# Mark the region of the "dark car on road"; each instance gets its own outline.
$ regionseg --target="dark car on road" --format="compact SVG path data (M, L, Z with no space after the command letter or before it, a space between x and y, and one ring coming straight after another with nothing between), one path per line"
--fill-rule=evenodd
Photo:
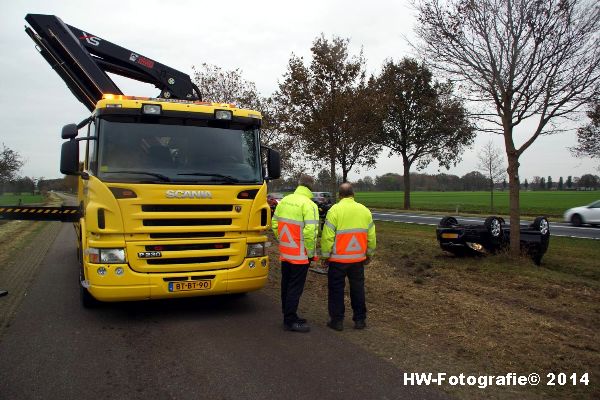
M501 217L491 216L486 219L483 224L459 224L456 218L451 216L445 216L439 223L436 230L436 236L442 250L461 256L471 254L495 253L509 247L510 241L510 228ZM520 243L522 252L530 256L536 265L540 265L543 256L548 248L550 235L550 226L547 217L537 217L530 225L520 225Z
M271 194L267 194L267 202L273 213L278 204L285 195L282 193L269 193Z
M318 207L319 211L319 219L324 220L328 211L333 204L332 196L330 192L312 192L313 196L312 199Z

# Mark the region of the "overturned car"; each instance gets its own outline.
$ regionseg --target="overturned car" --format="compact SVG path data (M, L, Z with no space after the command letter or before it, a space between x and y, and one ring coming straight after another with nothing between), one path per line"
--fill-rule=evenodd
M459 224L456 218L451 216L447 216L442 218L437 227L436 232L437 239L442 249L458 256L470 254L495 253L509 247L510 239L510 228L501 217L491 216L486 219L483 224ZM520 225L520 237L521 251L531 257L536 265L540 265L541 260L549 245L550 229L547 217L538 217L529 225Z

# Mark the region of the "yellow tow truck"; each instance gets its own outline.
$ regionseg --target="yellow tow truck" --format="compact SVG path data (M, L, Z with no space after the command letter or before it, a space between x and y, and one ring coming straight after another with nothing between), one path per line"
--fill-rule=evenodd
M186 74L64 23L53 15L28 14L26 20L31 26L25 29L41 53L80 101L91 111L91 115L79 124L67 124L62 130L61 173L78 176L78 205L58 207L14 207L0 216L15 219L50 219L73 222L76 228L82 305L89 308L99 302L169 298L248 292L262 288L267 280L269 262L265 252L266 234L270 221L266 182L280 176L280 155L276 150L262 147L260 141L261 114L256 111L238 108L234 105L202 101L200 91ZM106 72L114 73L156 85L161 91L157 98L124 96Z

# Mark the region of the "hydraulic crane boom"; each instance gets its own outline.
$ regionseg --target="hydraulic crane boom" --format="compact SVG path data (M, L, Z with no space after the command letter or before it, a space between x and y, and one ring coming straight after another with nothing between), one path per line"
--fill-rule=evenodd
M188 75L137 53L119 46L104 39L67 24L54 15L28 14L25 19L30 25L25 30L36 44L41 54L67 85L77 99L83 103L92 112L97 102L101 99L103 94L124 94L106 72L109 72L139 81L155 85L160 91L159 97L187 100L201 100L201 92Z

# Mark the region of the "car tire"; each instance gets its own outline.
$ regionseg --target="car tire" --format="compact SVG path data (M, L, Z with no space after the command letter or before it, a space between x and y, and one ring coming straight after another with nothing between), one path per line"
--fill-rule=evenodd
M452 227L458 225L458 220L457 222L456 218L450 216L446 216L442 218L439 224L440 227Z
M491 216L485 219L484 225L487 231L494 240L498 240L502 238L502 223L500 218L493 216Z
M547 218L545 217L536 217L533 222L531 226L533 228L539 231L543 236L547 236L550 235L550 226Z
M582 217L578 214L574 214L571 218L571 223L572 225L577 227L581 226L584 222Z

